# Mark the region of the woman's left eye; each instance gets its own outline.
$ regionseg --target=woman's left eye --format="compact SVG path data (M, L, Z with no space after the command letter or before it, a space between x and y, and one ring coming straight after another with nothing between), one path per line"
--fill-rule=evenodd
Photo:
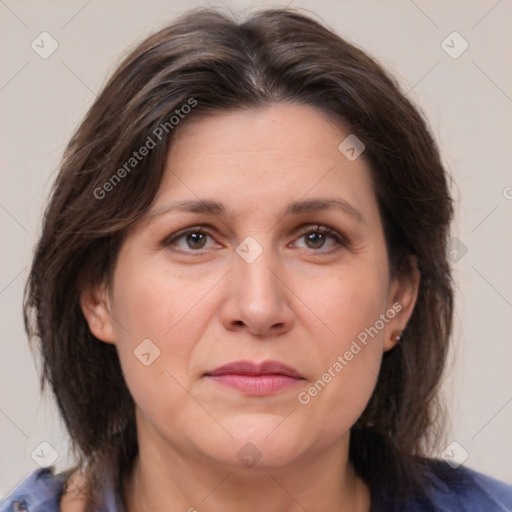
M331 241L330 249L323 251L328 253L336 251L341 246L345 246L346 244L344 237L334 230L325 226L317 226L314 228L309 228L299 236L298 240L305 239L306 244L306 248L315 249L325 249L326 241L330 239Z
M302 232L296 240L304 239L307 249L313 249L316 253L320 249L325 249L321 252L333 252L341 246L347 245L344 237L334 230L325 226L318 225L314 227L309 226L307 230ZM202 228L197 227L173 234L162 242L162 245L166 247L171 246L175 247L179 250L191 252L199 252L204 249L208 249L207 244L208 238L214 238ZM331 241L330 247L325 247L328 240ZM179 242L183 242L180 246Z

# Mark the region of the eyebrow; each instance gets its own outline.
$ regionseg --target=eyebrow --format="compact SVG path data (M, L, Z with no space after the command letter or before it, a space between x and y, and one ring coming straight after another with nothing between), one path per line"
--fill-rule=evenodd
M310 199L290 202L287 206L285 212L285 216L292 215L299 215L334 209L341 211L359 221L364 223L364 217L361 212L345 200L338 198L314 198ZM176 201L154 210L150 215L151 219L173 211L177 211L202 214L208 214L220 217L228 217L231 213L223 204L217 201L205 199Z

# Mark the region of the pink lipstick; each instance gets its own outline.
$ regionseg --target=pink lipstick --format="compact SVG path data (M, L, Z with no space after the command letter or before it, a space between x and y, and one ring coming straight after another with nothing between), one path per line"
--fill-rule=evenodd
M268 395L294 386L304 379L296 370L280 362L268 360L259 364L246 361L236 361L219 367L214 370L206 372L205 376L221 385L227 386L250 395Z

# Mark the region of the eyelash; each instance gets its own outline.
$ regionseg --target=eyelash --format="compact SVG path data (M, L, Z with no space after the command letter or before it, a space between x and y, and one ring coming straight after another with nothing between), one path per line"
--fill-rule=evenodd
M348 240L338 232L328 226L320 225L308 225L306 229L301 231L298 236L299 239L309 234L318 233L330 237L336 244L336 246L328 250L323 250L323 248L315 249L311 249L312 251L326 255L334 253L342 247L348 247ZM192 233L200 233L205 234L211 238L214 238L208 231L205 226L197 226L174 233L163 240L161 245L164 247L169 247L178 240ZM196 250L192 249L187 250L175 249L180 252L195 253L200 255L208 249L200 249Z

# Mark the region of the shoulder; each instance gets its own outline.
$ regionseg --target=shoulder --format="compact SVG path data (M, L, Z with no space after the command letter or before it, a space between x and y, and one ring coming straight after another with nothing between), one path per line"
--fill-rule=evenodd
M421 475L415 484L408 491L392 492L400 486L393 486L393 480L401 477L397 474L390 480L377 487L374 497L372 512L472 512L476 511L495 512L512 512L512 486L482 473L463 466L453 468L446 462L441 460L419 458L408 468L413 472L417 470L417 475Z
M52 467L37 470L31 473L20 482L7 496L0 500L0 512L84 512L86 505L86 481L76 467L55 475ZM115 491L112 472L110 470L105 476L99 491L99 498L94 508L99 512L124 512L124 502L122 496Z
M65 472L55 475L52 468L42 468L31 473L27 476L11 490L7 496L0 500L0 512L7 512L23 510L29 512L58 512L60 499L64 490L69 473Z
M432 460L429 463L431 487L431 501L436 510L445 511L457 510L461 512L478 510L493 511L512 511L512 486L484 474L463 466L453 468L444 461Z

